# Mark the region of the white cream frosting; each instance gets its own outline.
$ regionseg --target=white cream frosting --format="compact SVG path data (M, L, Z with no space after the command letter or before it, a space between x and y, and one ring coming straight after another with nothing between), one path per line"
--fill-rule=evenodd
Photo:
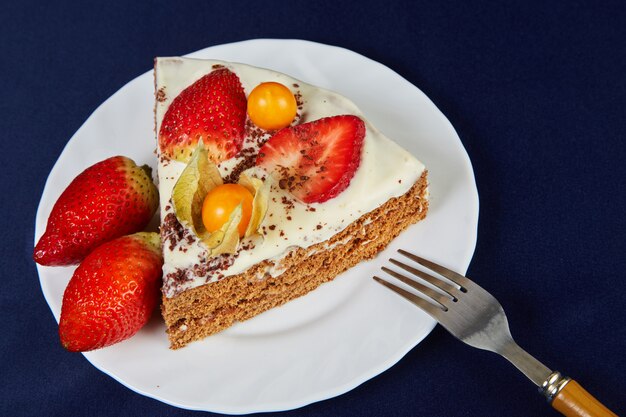
M172 100L188 86L211 71L214 65L222 65L237 74L247 96L252 89L262 82L271 81L282 83L300 97L302 121L306 122L333 115L352 114L362 118L366 126L366 131L360 165L346 190L324 203L305 204L298 201L285 190L272 186L268 211L262 224L265 235L253 238L253 245L241 245L250 249L241 249L230 266L220 271L220 277L239 274L261 261L269 259L275 261L276 266L266 272L274 277L283 272L278 261L296 247L305 248L327 240L363 215L377 208L391 198L404 194L418 180L425 168L422 163L371 125L354 103L339 94L311 85L281 73L242 64L210 60L177 58L157 58L155 65L155 82L157 91L161 92L157 101L155 111L157 136L163 118ZM188 280L174 288L164 283L165 295L170 297L181 291L218 280L218 276L214 274L197 276L190 271L199 259L206 258L207 251L198 240L190 243L183 239L174 249L164 244L164 280L172 272L185 269L189 273ZM170 201L172 189L185 165L176 161L163 161L159 154L158 174L160 196L161 218L172 212ZM222 175L226 176L240 160L234 158L219 165ZM293 201L287 213L283 197ZM244 147L256 143L248 138ZM254 166L250 171L261 170Z

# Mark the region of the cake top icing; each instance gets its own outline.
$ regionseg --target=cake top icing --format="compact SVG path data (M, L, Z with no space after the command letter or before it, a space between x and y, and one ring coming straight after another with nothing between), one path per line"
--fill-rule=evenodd
M236 182L241 174L270 182L268 204L257 233L241 239L234 254L211 256L211 252L192 229L182 224L176 216L172 201L172 190L188 163L188 156L168 152L162 140L157 152L159 157L158 170L164 258L164 295L171 297L185 290L243 272L252 266L267 259L276 261L276 267L270 268L264 273L275 276L280 274L279 260L294 248L304 248L326 241L363 215L377 208L391 198L404 194L419 178L424 170L423 164L376 129L350 100L336 93L314 86L280 73L243 64L219 61L172 57L155 59L155 80L156 94L155 115L157 136L161 131L165 115L176 100L187 88L213 71L227 69L238 77L246 98L260 84L268 82L278 83L291 91L296 100L296 113L290 126L300 126L330 117L345 115L362 120L364 130L358 167L346 185L339 193L322 202L305 202L307 197L297 196L262 165L257 167L259 150L277 131L260 128L245 113L240 150L231 156L226 149L217 164L217 169L225 182ZM238 107L231 111L236 115L241 112Z

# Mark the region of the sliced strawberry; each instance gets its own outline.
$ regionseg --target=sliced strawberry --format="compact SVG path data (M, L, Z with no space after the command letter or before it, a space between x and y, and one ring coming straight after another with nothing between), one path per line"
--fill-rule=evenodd
M279 187L287 189L304 203L321 203L336 196L347 188L360 163L362 146L366 130L364 122L358 117L350 115L342 115L325 118L280 130L262 146L257 157L256 164L263 167L268 171L276 173L280 178Z
M159 146L162 154L171 159L187 162L200 138L209 150L211 159L217 163L235 156L242 147L244 137L247 101L238 76L226 68L221 67L204 76L182 91L171 103L162 121L159 132Z

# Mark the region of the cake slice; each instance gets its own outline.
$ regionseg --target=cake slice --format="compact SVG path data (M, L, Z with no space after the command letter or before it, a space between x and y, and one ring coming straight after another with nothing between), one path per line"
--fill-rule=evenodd
M237 63L174 57L155 59L155 109L161 218L161 233L164 257L162 297L162 311L171 348L179 348L308 293L363 260L373 257L404 229L425 217L428 209L427 172L423 164L375 128L351 101L338 94L308 84L281 73ZM235 201L226 212L218 210L230 201ZM217 203L208 195L218 194Z

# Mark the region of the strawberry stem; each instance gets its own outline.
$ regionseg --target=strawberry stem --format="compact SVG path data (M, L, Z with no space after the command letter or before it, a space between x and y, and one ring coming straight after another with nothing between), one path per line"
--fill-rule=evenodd
M152 169L149 165L145 164L140 167L146 174L147 174L148 178L152 179Z

